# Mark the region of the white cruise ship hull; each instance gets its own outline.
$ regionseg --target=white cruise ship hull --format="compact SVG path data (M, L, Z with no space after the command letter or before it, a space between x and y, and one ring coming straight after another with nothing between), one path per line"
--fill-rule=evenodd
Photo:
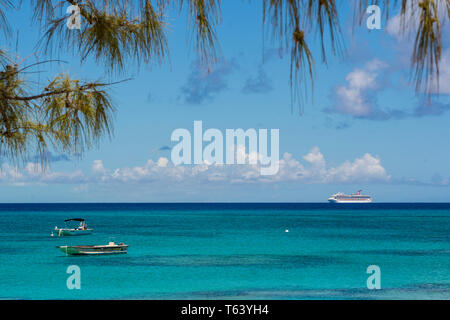
M338 199L330 198L327 200L331 203L370 203L373 201L369 198L370 199Z

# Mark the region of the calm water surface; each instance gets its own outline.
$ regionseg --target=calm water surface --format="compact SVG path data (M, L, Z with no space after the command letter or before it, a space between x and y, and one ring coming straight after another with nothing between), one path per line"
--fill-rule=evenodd
M358 205L306 204L2 204L0 208L0 298L5 299L262 299L450 299L450 204L380 204ZM124 242L130 245L128 254L115 256L66 256L54 247L58 245L105 244L109 241ZM55 225L63 226L65 218L84 217L94 230L94 235L79 237L49 237ZM78 265L81 269L81 290L69 290L66 286L67 275L66 270L69 265ZM381 269L381 290L368 290L366 268L370 265L378 265Z

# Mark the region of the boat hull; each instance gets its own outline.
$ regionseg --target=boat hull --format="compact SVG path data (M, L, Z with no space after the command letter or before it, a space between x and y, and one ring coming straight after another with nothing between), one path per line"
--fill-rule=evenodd
M327 200L331 203L371 203L372 201L371 199L359 200L342 200L331 198Z
M76 229L66 229L60 228L62 229L55 229L53 233L52 232L52 236L79 236L88 235L92 234L93 230L93 229L78 230Z
M128 245L120 245L110 246L58 246L57 248L61 251L67 255L100 255L121 254L127 254Z

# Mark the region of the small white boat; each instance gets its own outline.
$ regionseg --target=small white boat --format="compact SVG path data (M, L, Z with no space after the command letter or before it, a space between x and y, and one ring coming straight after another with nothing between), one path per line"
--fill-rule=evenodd
M85 219L79 218L74 218L70 219L66 219L65 222L66 226L63 228L58 228L56 225L54 230L51 235L52 236L71 236L88 235L92 233L93 229L89 229L86 224ZM79 223L78 227L67 227L67 222L71 222L69 221L78 221Z
M122 243L116 244L113 242L109 242L108 245L90 245L68 246L57 246L60 250L68 255L95 255L116 254L127 254L128 245Z

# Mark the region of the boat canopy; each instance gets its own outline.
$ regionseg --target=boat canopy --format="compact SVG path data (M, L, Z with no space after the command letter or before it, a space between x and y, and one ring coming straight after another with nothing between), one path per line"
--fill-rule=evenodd
M86 220L85 219L79 218L72 218L70 219L63 220L66 222L71 221L78 221L82 222Z

